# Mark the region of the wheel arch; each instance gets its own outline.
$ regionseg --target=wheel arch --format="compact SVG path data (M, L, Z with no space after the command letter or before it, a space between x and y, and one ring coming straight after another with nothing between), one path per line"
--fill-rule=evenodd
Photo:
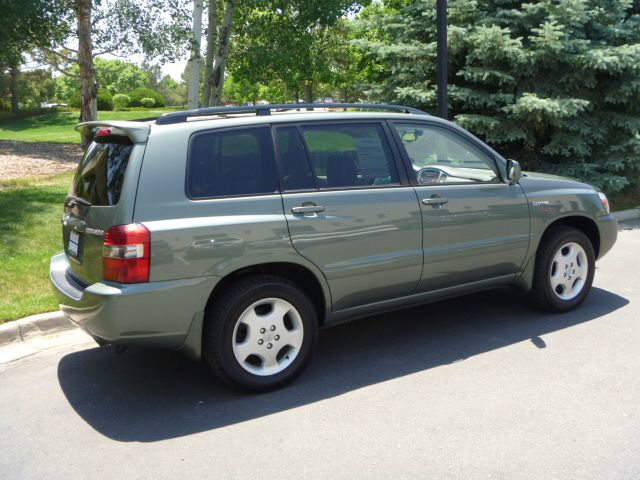
M529 291L532 287L535 265L535 261L539 248L545 237L549 235L554 228L563 226L575 228L585 234L592 244L596 258L598 258L600 250L600 233L595 221L589 216L572 213L555 219L544 226L541 233L537 238L538 241L532 246L525 265L520 276L515 283L519 288Z
M324 277L301 264L288 261L272 261L239 268L228 273L216 284L210 295L205 308L208 308L224 290L227 286L233 283L239 279L252 274L268 274L282 277L294 282L307 294L315 307L318 317L319 328L323 326L327 314L330 310L331 301L329 289L324 280Z
M556 227L562 226L575 228L585 234L593 246L596 258L599 256L600 244L600 234L596 222L591 218L587 216L573 214L555 220L547 225L544 230L536 247L536 252L546 235L547 235Z

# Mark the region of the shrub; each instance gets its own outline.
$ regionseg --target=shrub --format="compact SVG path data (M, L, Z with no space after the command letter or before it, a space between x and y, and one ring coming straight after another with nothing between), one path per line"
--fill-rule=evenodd
M97 106L98 110L108 111L112 111L114 108L114 103L113 98L111 94L108 90L105 89L98 92L97 101Z
M71 107L76 108L80 108L81 106L81 99L80 92L75 92L67 99L66 103Z
M155 105L155 101L153 98L149 98L145 97L140 100L141 105L146 108L150 108L154 106Z
M113 99L111 95L108 91L99 91L97 99L97 106L98 110L104 110L109 111L113 110L114 106ZM76 92L66 102L70 107L77 108L81 108L81 99L80 92Z
M130 103L130 98L128 95L122 94L117 94L113 96L113 100L114 106L116 109L120 109L128 107Z
M160 93L150 88L141 87L132 91L128 94L130 98L130 106L137 107L142 106L141 100L144 98L150 98L154 100L154 107L164 107L165 103L164 99Z

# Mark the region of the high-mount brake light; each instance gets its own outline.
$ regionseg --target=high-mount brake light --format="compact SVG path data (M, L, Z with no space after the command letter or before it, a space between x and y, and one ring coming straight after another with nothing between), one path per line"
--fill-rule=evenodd
M135 223L133 224L113 226L106 233L103 246L103 279L121 283L143 283L149 281L150 267L150 255L151 243L149 230L142 224Z
M97 130L94 136L95 137L119 136L125 136L126 138L126 133L122 130L115 127L104 127L106 128L101 128Z
M110 128L103 128L99 130L98 130L95 135L96 137L107 136L112 134L112 129Z

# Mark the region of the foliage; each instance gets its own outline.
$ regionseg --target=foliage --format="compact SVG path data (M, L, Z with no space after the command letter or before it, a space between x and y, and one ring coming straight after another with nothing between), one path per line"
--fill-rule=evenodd
M505 155L520 159L526 167L582 178L611 193L619 192L631 184L637 189L640 163L640 16L630 0L620 0L604 3L599 0L545 0L533 3L485 0L468 1L450 0L449 5L449 69L450 111L455 121L492 144ZM399 4L393 9L376 7L374 14L365 19L355 44L383 66L383 74L371 83L370 96L386 100L391 99L430 110L435 109L435 0Z
M0 65L13 65L21 63L23 53L35 47L48 46L69 34L64 22L67 17L67 10L63 2L54 2L46 0L0 0L0 33Z
M128 95L122 94L117 94L113 96L114 109L122 109L128 107L130 104L130 98Z
M149 98L145 97L140 100L141 106L145 107L146 108L150 108L154 106L155 105L155 101L153 98Z
M143 53L147 61L158 58L162 62L175 61L185 52L189 33L189 0L94 0L92 4L92 16L91 35L94 48L94 57L108 53L124 57ZM44 3L57 5L59 12L58 28L65 31L65 35L59 35L53 39L53 48L47 48L40 52L42 59L64 73L74 74L69 69L78 61L75 49L66 48L68 45L77 43L77 1L57 0ZM22 0L0 0L18 3ZM31 2L45 0L26 0ZM110 82L102 85L109 86Z
M141 102L143 98L152 98L155 102L155 106L160 107L164 107L165 103L164 99L160 93L152 89L148 88L138 88L128 93L130 100L130 106L136 107L143 106Z
M98 110L108 111L112 111L114 108L114 103L113 98L110 93L106 90L100 90L98 93L97 100ZM80 108L81 104L81 98L80 91L76 91L67 99L67 103L69 107L76 108Z
M81 103L81 99L80 92L79 90L70 94L70 96L66 99L66 103L67 103L69 107L76 108L80 108Z
M249 2L238 7L240 17L236 27L236 37L229 66L232 74L236 79L271 85L274 79L282 84L289 97L293 96L295 101L304 90L306 100L314 100L317 86L325 83L330 83L332 79L332 64L327 46L333 42L333 28L345 14L357 12L361 5L370 2L356 2L349 0L333 0L321 2L311 1L283 1L259 2L254 5Z
M112 95L118 93L125 93L140 87L148 87L150 84L150 73L138 66L132 63L119 60L112 60L100 58L96 58L94 61L96 72L96 77L99 88L108 90ZM80 90L80 85L78 76L79 72L79 65L74 65L68 69L69 76L62 75L57 77L56 82L56 98L63 100L70 98L74 93Z
M182 106L186 104L187 98L186 84L182 83L179 83L170 76L166 74L159 82L157 86L158 92L162 95L166 102L166 105L175 106Z
M132 63L119 60L108 60L101 58L96 58L94 62L97 80L100 87L107 90L112 94L130 91L136 88L150 85L151 77L149 72Z
M99 90L97 98L97 102L98 110L108 111L112 111L114 109L114 105L113 98L111 94L108 90Z
M56 81L53 77L51 70L41 69L34 69L36 70L22 71L18 72L17 81L17 89L19 98L23 108L30 110L40 107L40 102L50 102L54 97ZM7 98L6 102L0 101L0 110L9 108L9 98L10 94L9 81L9 75L0 72L0 99Z

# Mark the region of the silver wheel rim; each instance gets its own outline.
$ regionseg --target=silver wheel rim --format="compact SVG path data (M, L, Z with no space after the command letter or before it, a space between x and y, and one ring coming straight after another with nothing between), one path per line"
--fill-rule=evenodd
M274 375L283 371L293 362L298 355L302 346L304 334L304 330L301 316L294 306L285 300L277 298L265 298L254 303L241 314L234 328L232 340L234 356L242 368L252 374L262 376Z
M574 242L570 242L561 246L556 252L551 263L549 274L551 288L555 295L562 300L570 300L578 296L583 289L588 275L589 267L586 253L582 246Z

